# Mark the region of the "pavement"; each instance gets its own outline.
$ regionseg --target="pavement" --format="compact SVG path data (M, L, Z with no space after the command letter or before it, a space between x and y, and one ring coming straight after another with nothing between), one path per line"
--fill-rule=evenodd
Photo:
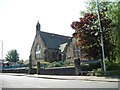
M79 80L92 81L96 81L109 82L120 82L120 78L116 77L105 77L91 76L67 76L53 75L44 75L30 74L25 74L11 73L4 73L6 76L6 74L16 76L24 76L38 78L49 79L53 79L66 80Z

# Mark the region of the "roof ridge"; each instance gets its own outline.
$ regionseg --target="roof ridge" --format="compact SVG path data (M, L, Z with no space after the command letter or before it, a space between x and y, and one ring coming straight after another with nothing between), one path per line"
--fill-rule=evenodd
M41 32L51 34L61 36L67 37L71 38L71 36L68 36L59 34L53 33L43 31L39 31Z

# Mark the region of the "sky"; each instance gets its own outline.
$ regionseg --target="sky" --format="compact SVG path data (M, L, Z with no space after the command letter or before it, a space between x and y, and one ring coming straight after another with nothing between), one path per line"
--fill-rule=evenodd
M2 51L1 53L2 47L2 40L3 42L3 57L4 59L6 55L8 51L9 51L12 49L16 49L18 52L20 59L26 60L29 59L30 52L32 44L33 43L36 32L36 25L39 19L39 23L41 24L41 31L59 34L61 35L72 36L72 33L75 31L71 28L70 24L74 21L78 21L80 17L80 11L84 10L86 9L85 4L85 0L0 0L0 58L2 58Z

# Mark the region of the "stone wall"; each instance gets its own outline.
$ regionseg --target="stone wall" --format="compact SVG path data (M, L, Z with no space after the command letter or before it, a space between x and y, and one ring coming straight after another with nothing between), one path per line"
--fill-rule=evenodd
M74 62L74 57L73 50L73 46L71 42L70 43L68 47L67 46L66 55L66 61L70 62Z
M74 67L68 67L70 68L66 67L64 68L54 68L44 69L40 69L39 72L40 75L75 75L75 72ZM2 73L21 73L28 74L28 69L11 69L13 70L7 69L9 70L2 70ZM37 74L37 69L32 69L31 75L32 74Z
M39 73L40 72L39 74L45 75L49 74L50 75L75 75L75 71L74 67L69 67L71 68L53 68L49 69L51 68L47 69L40 69Z

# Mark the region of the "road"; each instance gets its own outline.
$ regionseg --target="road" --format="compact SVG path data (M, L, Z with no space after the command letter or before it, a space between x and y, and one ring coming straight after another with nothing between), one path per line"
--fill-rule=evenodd
M29 77L25 75L18 76L10 75L1 74L0 77L2 77L1 81L2 81L0 86L2 86L2 88L118 88L118 82L105 82L93 81L77 80L67 80L53 79L39 78L33 77Z

